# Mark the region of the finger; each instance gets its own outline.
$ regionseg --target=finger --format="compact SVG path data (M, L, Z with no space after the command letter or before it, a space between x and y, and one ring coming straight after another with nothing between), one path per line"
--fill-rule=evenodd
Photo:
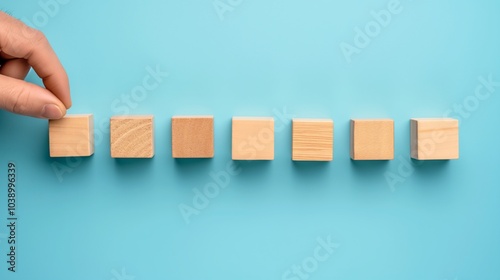
M0 26L0 49L6 54L13 57L26 59L33 68L37 74L42 79L47 90L51 92L60 99L67 108L71 107L71 102L69 82L67 74L58 58L44 35L40 31L30 28L20 21L9 16L4 13L0 12L0 22L3 22Z
M4 53L5 52L0 51L0 59L7 60L15 58L9 55Z
M30 67L27 61L23 59L12 59L14 60L9 60L4 63L0 68L0 75L3 75L22 80L25 78L28 73L30 69Z
M60 100L47 90L41 87L15 78L0 75L0 108L17 114L41 118L52 119L60 119L65 115L66 111L65 105Z
M13 57L12 57L8 55L7 55L0 50L0 65L2 65L7 61L10 59L13 59Z

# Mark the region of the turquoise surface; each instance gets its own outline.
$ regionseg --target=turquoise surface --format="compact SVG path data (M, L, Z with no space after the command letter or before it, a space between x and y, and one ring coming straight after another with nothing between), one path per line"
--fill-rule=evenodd
M48 155L48 122L0 112L0 279L144 280L149 279L416 279L500 279L500 134L498 129L500 100L500 2L492 0L466 1L296 1L242 1L238 0L202 1L87 1L65 0L17 1L9 0L1 2L0 8L44 31L69 73L74 104L69 113L94 113L96 132L96 151L90 158L51 159ZM460 160L418 163L409 159L409 118L414 117L440 117L446 115L460 120ZM154 114L156 154L152 160L113 160L109 154L109 117L120 114ZM276 128L275 161L231 163L230 122L232 116L275 116ZM170 116L188 114L215 115L215 158L208 160L175 160L171 158ZM387 162L352 162L349 157L349 118L393 118L395 122L395 160ZM291 161L291 117L333 118L335 122L334 161L327 163L296 163ZM17 169L16 273L8 272L7 162L15 162ZM33 72L27 80L40 84ZM152 76L148 89L142 84Z

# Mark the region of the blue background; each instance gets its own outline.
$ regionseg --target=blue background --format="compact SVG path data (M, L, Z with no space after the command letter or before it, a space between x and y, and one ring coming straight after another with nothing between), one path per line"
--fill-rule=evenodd
M312 259L319 238L335 240L340 246L307 277L320 279L500 279L500 215L499 129L500 86L483 100L473 98L480 76L500 81L499 1L490 0L472 1L401 1L402 10L348 63L341 50L340 43L354 44L355 27L363 28L374 18L369 12L387 9L388 1L243 1L219 17L212 0L198 1L70 1L48 14L37 1L2 1L0 7L45 32L68 72L71 80L73 105L69 113L94 113L96 130L96 149L93 157L78 159L49 159L47 122L0 112L0 222L6 223L6 184L7 162L12 161L18 165L18 273L8 273L5 261L7 228L0 226L0 279L128 279L124 275L142 279L282 279L291 267ZM191 205L196 192L212 181L209 173L223 171L230 160L230 120L232 116L275 116L276 128L274 162L238 162L239 174L231 177L229 184L187 223L178 208L182 204ZM108 121L134 90L156 66L170 74L145 99L126 107L130 114L154 114L156 154L152 160L118 160L110 159ZM409 159L409 117L440 117L466 102L463 114L449 114L460 119L460 160L419 164ZM215 159L177 161L171 158L170 123L171 115L213 114L215 118ZM349 159L349 118L393 118L395 122L395 160L387 162L354 162ZM295 163L291 161L291 117L333 118L335 122L334 162L325 163ZM71 171L58 178L53 166L65 166ZM402 179L391 187L385 177L388 172ZM41 83L32 72L27 80ZM409 164L414 168L412 173L403 168ZM278 116L285 110L284 121Z

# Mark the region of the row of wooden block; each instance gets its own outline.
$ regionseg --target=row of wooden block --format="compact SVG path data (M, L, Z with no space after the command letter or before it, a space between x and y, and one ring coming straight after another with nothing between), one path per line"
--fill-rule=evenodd
M411 157L420 160L438 160L459 159L459 141L458 120L446 118L434 119L411 119ZM117 116L110 119L110 141L112 158L152 158L154 154L154 131L153 116ZM232 117L232 160L274 160L274 119L270 117ZM172 158L214 158L214 116L172 116ZM394 121L389 119L352 119L351 124L351 159L356 160L394 160ZM71 115L59 120L49 120L50 157L65 157L88 156L94 154L93 115ZM332 119L292 119L292 161L333 161L334 124Z

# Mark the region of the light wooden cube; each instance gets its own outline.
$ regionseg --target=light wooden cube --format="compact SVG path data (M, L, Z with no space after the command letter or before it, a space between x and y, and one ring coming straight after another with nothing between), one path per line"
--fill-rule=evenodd
M333 160L333 156L334 124L332 120L326 119L292 119L292 160L297 161L329 161Z
M214 120L213 116L176 116L172 118L172 154L173 158L214 158Z
M274 119L270 117L233 117L232 122L232 160L274 160Z
M81 115L68 115L61 119L57 120L49 120L49 143L50 157L78 157L91 156L94 152L94 131L93 114L83 114Z
M110 133L111 155L112 158L152 158L154 155L154 133L153 116L150 115L146 116L115 116L110 119Z
M459 127L458 120L449 118L437 118L433 119L418 118L414 119L411 119L411 157L420 160L440 160L459 159Z
M394 121L389 119L358 119L354 120L351 120L351 158L354 160L390 160L394 159Z

